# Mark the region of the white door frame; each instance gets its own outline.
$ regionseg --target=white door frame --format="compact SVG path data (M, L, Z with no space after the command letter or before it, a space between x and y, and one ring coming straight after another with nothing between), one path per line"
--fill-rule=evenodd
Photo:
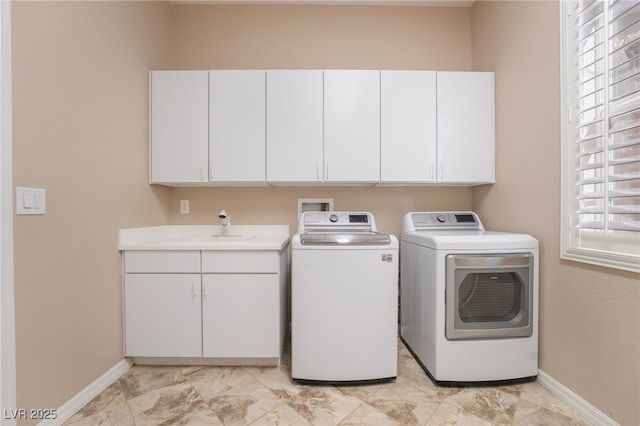
M12 110L11 47L11 0L0 0L0 260L0 316L1 320L0 335L0 424L15 424L15 419L7 418L6 414L16 409L16 368L15 335L14 282L13 245L12 146Z

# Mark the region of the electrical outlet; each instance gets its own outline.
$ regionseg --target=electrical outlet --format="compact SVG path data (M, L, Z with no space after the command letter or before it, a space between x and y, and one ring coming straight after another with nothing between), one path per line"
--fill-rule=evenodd
M190 211L189 200L180 200L180 213L183 214L189 214Z

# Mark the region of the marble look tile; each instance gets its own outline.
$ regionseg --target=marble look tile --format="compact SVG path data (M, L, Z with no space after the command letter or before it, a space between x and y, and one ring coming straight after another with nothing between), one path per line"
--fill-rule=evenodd
M496 388L464 388L458 393L446 397L445 401L462 409L464 414L471 413L495 425L511 424L515 413L519 398L513 392L500 390Z
M394 383L386 384L377 392L370 397L367 401L369 405L383 413L397 422L404 425L424 425L441 403L436 394L425 392L405 382L399 380Z
M393 383L393 381L383 383L358 386L341 386L335 387L335 390L342 395L355 397L363 401L367 400L374 394L387 384Z
M527 401L552 411L554 411L588 424L588 422L578 413L549 391L536 382L532 383L522 384L521 401Z
M224 393L233 387L238 385L243 381L253 377L242 367L208 367L195 372L189 376L188 380L203 398L207 400L213 397Z
M346 417L357 407L363 402L360 399L340 392L333 387L309 386L286 402L290 406L301 416L311 423L317 425L336 425Z
M399 368L404 365L409 361L414 359L413 355L411 353L402 342L401 340L398 340L398 351L397 355L398 363L398 368Z
M360 426L365 425L388 426L401 426L401 423L384 414L366 403L364 403L359 406L338 425L343 426Z
M280 368L263 369L262 373L254 377L280 398L285 401L291 399L291 397L299 393L307 387L305 386L297 384L291 379L291 373L287 370Z
M73 426L136 426L130 412L129 408L125 402L121 403L83 417L74 416L64 425Z
M127 399L135 397L155 389L174 384L184 382L185 378L177 367L155 366L141 366L135 365L120 377L119 381L124 397Z
M261 383L250 376L230 388L225 392L214 396L206 400L208 404L215 412L225 425L233 426L236 425L247 425L282 405L283 401Z
M414 358L399 369L398 381L409 384L421 390L430 395L434 400L441 401L446 397L460 392L462 388L452 387L444 387L436 386L423 369Z
M215 413L203 400L189 383L178 383L151 391L129 400L128 403L135 422L136 426L153 425L222 425Z
M190 375L196 372L207 368L206 366L179 366L178 368L180 371L185 377Z
M280 406L261 417L252 423L251 426L269 426L284 425L307 426L311 426L311 424L285 403L280 405Z
M82 408L79 412L69 419L68 423L75 422L83 418L92 416L102 411L112 407L124 404L126 401L123 395L119 382L117 381L112 384L99 395Z
M517 408L514 418L513 424L520 426L533 426L556 425L587 426L591 424L577 414L575 417L566 415L558 411L554 411L526 400L521 400Z
M450 404L445 401L440 405L427 424L429 426L444 426L457 425L464 426L468 425L479 426L492 426L492 423L477 416L472 413L467 412L463 409L457 406Z
M441 387L435 385L400 340L398 346L398 377L395 382L365 386L310 386L297 384L291 380L290 345L285 350L282 365L277 367L135 366L64 424L68 426L121 425L177 425L214 426L223 424L231 426L242 425L346 426L359 425L429 425L494 426L504 424L516 426L543 425L563 425L588 426L589 422L536 382L505 386L485 388Z

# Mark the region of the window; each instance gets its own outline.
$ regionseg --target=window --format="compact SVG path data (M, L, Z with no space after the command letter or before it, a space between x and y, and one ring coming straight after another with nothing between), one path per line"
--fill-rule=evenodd
M560 1L562 47L563 159L562 254L563 258L640 272L640 0L587 0L583 1Z

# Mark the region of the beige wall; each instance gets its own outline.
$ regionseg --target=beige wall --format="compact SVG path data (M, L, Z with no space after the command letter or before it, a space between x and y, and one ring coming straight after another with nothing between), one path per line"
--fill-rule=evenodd
M47 215L35 217L15 216L16 300L18 405L23 408L58 407L122 359L120 263L116 248L118 228L169 223L216 223L219 209L226 208L236 224L289 224L295 232L297 198L334 197L336 208L372 210L381 230L398 234L402 213L413 210L477 208L489 227L531 233L541 240L541 368L621 423L640 423L637 408L627 400L638 401L638 365L638 287L632 276L558 261L559 159L557 8L556 2L498 2L465 8L169 5L163 2L16 2L13 8L14 70L14 185L47 188ZM321 187L167 188L147 185L147 70L152 69L263 68L358 68L466 70L496 70L497 154L497 184L478 188ZM179 199L191 200L191 215L178 214Z
M120 2L14 2L12 18L13 42L13 117L14 185L46 188L46 216L14 216L16 341L17 349L17 399L19 408L58 408L122 359L120 255L117 249L118 229L126 227L167 223L170 189L148 186L147 116L148 68L166 66L169 20L169 5L157 2L138 3Z
M479 70L492 70L496 72L496 184L474 190L474 206L489 228L530 233L540 239L540 369L547 373L619 423L625 425L640 425L640 282L635 274L560 260L560 91L559 14L557 2L477 2L473 8L473 68Z

